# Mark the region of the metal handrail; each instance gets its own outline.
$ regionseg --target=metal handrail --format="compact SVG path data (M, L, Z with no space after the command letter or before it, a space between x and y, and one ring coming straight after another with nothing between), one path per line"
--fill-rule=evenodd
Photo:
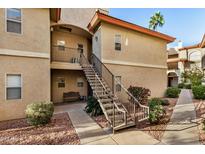
M136 102L137 102L137 104L141 107L145 107L150 108L148 106L144 105L143 105L130 93L119 81L115 79L115 80L123 89L124 90L125 90L128 95Z
M94 69L91 67L91 68L95 74L95 76L99 81L105 91L106 91L106 89L104 85L98 76ZM114 100L114 98L111 99L113 99L113 103L118 111L125 113L124 114L125 116L126 112L124 110L120 109ZM86 60L87 64L89 64L89 62L85 57L83 53L81 53L81 57L82 55L85 60ZM97 97L97 94L96 95Z

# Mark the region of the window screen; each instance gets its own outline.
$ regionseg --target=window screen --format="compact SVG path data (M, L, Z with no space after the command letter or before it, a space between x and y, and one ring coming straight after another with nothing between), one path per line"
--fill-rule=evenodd
M7 75L6 90L7 90L6 95L7 99L21 99L21 75Z
M21 22L22 18L21 20L22 16L21 18L21 9L8 8L7 10L6 8L7 16L7 22L6 20L7 24L7 32L17 33L21 34L21 30L22 32L21 27L22 23Z

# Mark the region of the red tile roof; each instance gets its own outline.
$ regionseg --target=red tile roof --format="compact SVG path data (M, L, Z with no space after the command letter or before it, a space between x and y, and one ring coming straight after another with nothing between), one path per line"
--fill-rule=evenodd
M169 43L174 41L175 39L175 38L165 34L160 33L138 25L133 24L123 20L101 13L98 10L92 19L87 27L88 27L89 31L93 32L97 25L102 21L115 25L119 26L136 31L149 35L162 39L168 42Z

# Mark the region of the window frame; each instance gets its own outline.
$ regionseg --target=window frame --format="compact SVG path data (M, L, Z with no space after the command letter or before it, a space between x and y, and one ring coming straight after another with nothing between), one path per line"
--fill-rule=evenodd
M17 35L23 35L23 9L21 8L16 8L19 9L21 10L21 21L14 20L10 19L7 19L7 9L13 9L11 8L6 8L4 9L5 13L5 32L10 34ZM18 23L22 24L21 25L21 33L19 33L11 32L7 31L7 20L12 21Z
M57 43L58 51L65 51L66 49L66 41L64 40L57 40ZM61 45L60 42L63 42Z
M84 80L81 78L77 78L77 85L78 88L83 88L84 86ZM78 84L81 83L82 83L82 86L79 86Z
M82 43L78 43L77 46L78 51L80 51L80 53L84 53L84 45ZM78 46L81 46L82 44L82 48Z
M114 50L120 52L122 51L122 35L120 34L115 34L114 37ZM120 36L120 44L119 42L120 46L120 50L117 50L116 47L116 42L117 44L116 39L117 36Z
M18 100L22 100L23 98L23 77L21 73L5 73L5 100L8 101ZM11 99L7 99L7 87L8 89L7 84L7 76L9 75L16 75L21 77L21 88L20 86L21 90L20 93L21 91L21 98Z
M66 88L66 81L65 77L57 77L57 88ZM59 87L59 83L62 84L60 83L64 83L64 87ZM62 80L63 78L64 82L60 82L58 81Z

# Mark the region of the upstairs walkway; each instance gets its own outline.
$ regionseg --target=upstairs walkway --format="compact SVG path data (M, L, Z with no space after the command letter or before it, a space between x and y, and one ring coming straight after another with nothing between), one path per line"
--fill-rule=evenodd
M167 127L163 137L162 140L162 142L166 144L183 145L192 144L190 145L200 144L199 142L199 138L197 126L198 124L196 121L196 116L194 104L192 102L192 95L190 91L191 90L183 89L180 94L178 101L175 107L170 121Z

